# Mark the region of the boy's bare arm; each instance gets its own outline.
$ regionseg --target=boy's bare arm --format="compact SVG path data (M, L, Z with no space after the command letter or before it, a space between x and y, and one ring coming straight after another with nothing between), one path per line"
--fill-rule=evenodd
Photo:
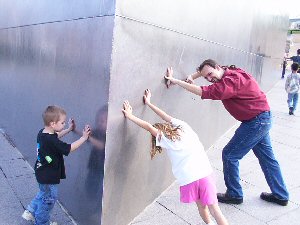
M57 132L58 138L60 138L67 134L75 129L76 126L75 123L74 119L70 118L68 123L69 125L69 127L68 128L63 130L59 132Z
M105 146L105 142L101 140L99 140L93 136L93 132L92 131L88 139L90 143L98 149L103 149ZM79 135L82 133L79 130L75 129L74 128L73 132Z
M151 93L149 89L147 89L146 88L145 93L143 97L144 103L150 107L154 112L164 120L167 122L170 122L172 118L172 117L155 105L151 103Z
M77 149L86 141L87 141L91 132L91 130L89 125L86 125L82 133L82 137L80 138L76 141L71 144L71 152Z
M136 124L142 128L148 131L154 136L156 137L158 132L158 130L149 123L139 118L132 114L132 108L128 101L126 101L123 103L123 107L122 112L123 112L125 117L129 119Z

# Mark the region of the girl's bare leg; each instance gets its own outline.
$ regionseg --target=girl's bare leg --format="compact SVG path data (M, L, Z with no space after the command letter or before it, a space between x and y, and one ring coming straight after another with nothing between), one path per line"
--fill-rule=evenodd
M196 202L198 209L199 213L201 217L206 224L209 224L211 221L210 215L209 213L208 206L204 206L198 201Z
M222 213L219 207L218 203L213 204L208 206L209 211L211 214L215 219L218 225L228 225L228 222L224 215Z

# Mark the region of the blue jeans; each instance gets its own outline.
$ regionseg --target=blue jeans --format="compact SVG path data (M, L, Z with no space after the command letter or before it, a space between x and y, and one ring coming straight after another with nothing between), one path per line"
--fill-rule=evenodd
M288 96L288 100L287 101L289 109L291 107L293 107L293 111L295 111L297 106L298 100L298 93L294 93L290 94L289 92Z
M58 196L58 185L56 184L39 184L39 191L36 196L27 207L27 210L30 211L35 218L35 225L49 225L50 223L50 212L53 208Z
M269 186L271 191L277 198L281 199L288 200L289 195L282 177L280 167L273 153L269 132L272 124L271 116L271 112L263 112L251 120L242 122L232 138L224 148L222 154L224 179L227 190L227 194L231 197L238 198L242 198L243 196L242 188L240 184L239 169L239 161L252 149L255 155L258 159L266 180Z

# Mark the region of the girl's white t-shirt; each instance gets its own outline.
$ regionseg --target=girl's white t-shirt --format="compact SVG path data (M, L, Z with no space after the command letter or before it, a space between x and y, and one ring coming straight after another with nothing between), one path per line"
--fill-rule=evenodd
M164 136L162 132L156 136L156 145L166 150L171 162L172 166L172 171L175 177L181 186L188 184L205 177L212 173L212 168L204 148L197 135L188 124L183 121L173 118L172 117L171 124L174 126L181 126L182 130L181 135L181 139L173 141Z

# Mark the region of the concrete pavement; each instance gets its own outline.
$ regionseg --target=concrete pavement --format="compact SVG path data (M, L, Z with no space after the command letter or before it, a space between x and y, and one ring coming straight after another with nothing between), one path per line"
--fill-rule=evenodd
M5 135L4 131L0 129L0 200L0 225L28 225L33 224L24 220L21 216L24 210L34 196L36 195L38 188L35 178L34 171L27 161L25 160L23 156L14 145L10 138ZM75 224L72 219L59 204L56 204L51 215L51 221L56 221L60 225L70 225Z
M290 201L288 206L284 207L262 201L259 196L262 191L269 191L269 190L256 158L252 153L248 154L240 163L241 168L240 173L244 190L244 203L240 205L232 205L220 204L221 209L231 225L280 225L284 224L295 225L300 224L300 178L299 174L300 148L300 110L296 111L295 116L288 115L288 108L286 102L287 95L284 90L284 80L280 80L268 94L268 98L270 102L274 118L274 122L271 134L275 154L281 166L284 178L290 193ZM0 225L26 225L31 223L24 221L21 217L23 210L37 191L37 187L33 171L22 155L1 129L0 132L0 169ZM179 197L178 185L176 182L160 196L129 224L136 225L185 225L189 224L196 225L204 224L200 218L195 204L180 204ZM221 151L223 147L229 140L235 130L236 127L229 131L213 146L208 151L209 158L214 168L217 182L218 191L223 193L226 189L223 180L222 172ZM57 203L52 216L52 221L57 221L59 225L67 225L76 224L58 203Z
M273 116L273 127L271 130L271 136L275 155L280 164L282 172L290 194L290 203L285 207L263 201L259 197L261 192L266 191L270 191L259 165L258 161L252 152L240 161L240 175L244 192L244 203L240 205L229 205L220 203L221 209L231 225L284 225L282 224L296 225L300 224L300 178L299 174L300 168L300 110L296 111L294 116L289 115L286 101L287 95L284 89L285 80L280 80L271 90L267 95L270 103ZM200 217L195 204L183 204L179 202L179 187L176 182L160 196L129 224L135 225L196 225L205 224ZM221 153L222 149L227 143L233 135L238 124L221 138L207 152L210 160L214 168L218 191L222 192L226 191L223 179Z

